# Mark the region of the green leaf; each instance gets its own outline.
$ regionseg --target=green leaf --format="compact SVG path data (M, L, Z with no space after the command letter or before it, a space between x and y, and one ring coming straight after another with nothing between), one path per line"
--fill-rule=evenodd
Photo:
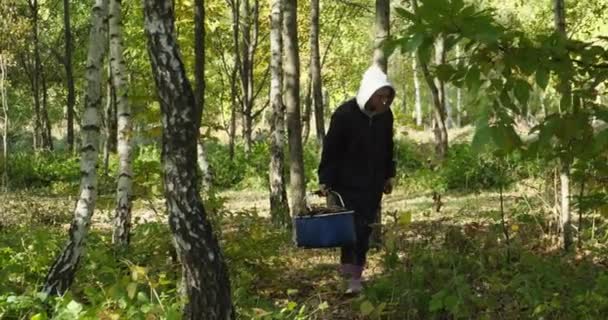
M608 129L605 129L596 135L595 139L594 148L596 152L602 152L608 149Z
M137 293L137 283L133 282L132 282L128 284L126 290L127 290L127 294L130 299L132 299L134 298L136 293Z
M531 88L528 82L524 81L520 79L515 80L514 91L515 96L522 105L526 105L529 99L530 95Z
M431 58L431 54L434 48L434 41L433 39L429 37L430 38L423 37L423 38L422 42L418 48L418 51L417 51L419 59L424 63L429 64L429 62Z
M467 73L465 77L465 83L468 89L473 92L477 92L481 85L480 75L481 76L479 68L476 66L472 66Z
M594 110L593 115L599 119L605 122L608 122L608 109L600 107L595 107Z
M439 291L439 292L433 295L431 300L429 304L429 311L434 312L439 311L444 308L443 301L444 293L443 291Z
M471 145L473 153L479 154L484 152L491 147L492 139L492 131L490 127L486 125L482 127L478 127L475 133Z
M405 40L401 38L399 39L390 39L384 42L382 48L386 57L388 57L392 55L396 48L400 46Z
M408 11L403 8L397 7L396 9L395 7L395 12L402 17L409 20L413 22L415 22L418 20L416 16L412 13Z
M360 306L360 312L364 317L368 316L374 311L374 307L372 303L371 302L366 300Z
M452 76L454 75L455 71L454 67L452 65L448 64L442 64L436 67L436 73L439 80L446 82L449 81Z
M454 312L458 305L458 297L454 295L449 295L444 298L444 304L447 309Z
M413 52L417 50L425 40L424 35L425 34L419 33L415 33L412 37L408 39L402 47L402 51L407 52Z
M287 310L289 311L293 311L297 307L297 303L293 301L289 301L286 307Z
M548 84L550 75L550 71L542 66L537 69L536 74L536 82L538 86L544 90L545 90Z
M42 313L38 313L36 314L29 319L31 320L45 320L47 319L47 315Z
M566 94L562 94L562 96L560 100L560 107L562 112L568 112L572 106L571 95Z

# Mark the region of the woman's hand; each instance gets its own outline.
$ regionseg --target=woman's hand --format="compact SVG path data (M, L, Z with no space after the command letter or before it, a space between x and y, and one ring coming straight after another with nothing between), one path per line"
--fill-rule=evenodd
M391 194L393 190L394 186L394 178L390 178L385 181L384 188L383 190L384 194Z
M329 187L324 184L319 184L319 189L317 193L318 195L323 196L325 197L329 195L330 189Z

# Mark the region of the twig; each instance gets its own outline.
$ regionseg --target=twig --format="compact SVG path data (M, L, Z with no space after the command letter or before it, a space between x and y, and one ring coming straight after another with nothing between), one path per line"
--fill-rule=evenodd
M503 187L504 189L503 182L502 180L500 183L500 208L502 225L507 247L507 262L506 260L507 265L509 265L511 260L510 249L510 239L505 218L504 206Z
M532 215L540 230L542 235L545 236L546 233L545 232L542 226L542 225L536 216L532 214ZM531 205L528 197L524 194L522 197L525 201L530 211L534 210L533 209Z
M345 0L336 0L339 2L345 5L355 7L366 11L373 14L374 12L370 7L362 4L351 1Z

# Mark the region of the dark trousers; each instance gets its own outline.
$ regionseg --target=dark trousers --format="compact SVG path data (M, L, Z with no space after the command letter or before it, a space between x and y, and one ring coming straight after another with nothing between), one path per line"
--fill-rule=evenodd
M366 262L367 253L369 249L370 236L372 232L372 225L375 221L382 196L382 192L361 192L363 191L353 192L343 191L339 192L345 203L346 208L351 209L355 211L355 221L356 243L352 246L342 247L340 259L341 264L351 264L359 266L364 266ZM336 196L332 195L328 197L328 205L341 205Z

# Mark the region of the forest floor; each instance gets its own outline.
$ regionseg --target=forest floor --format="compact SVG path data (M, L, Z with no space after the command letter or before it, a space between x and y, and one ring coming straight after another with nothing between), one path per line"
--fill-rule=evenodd
M272 229L265 221L267 207L264 192L225 192L225 210L234 214L222 221L223 231L221 236L233 279L235 302L241 319L449 319L453 318L504 319L536 318L535 314L548 314L550 319L571 319L572 315L550 317L562 313L569 300L581 298L576 293L586 296L606 279L606 246L597 241L594 250L584 247L574 256L563 256L553 241L545 234L548 227L529 214L532 207L538 209L539 204L522 201L522 192L514 192L504 196L510 240L512 266L504 262L506 250L499 214L499 194L488 192L473 194L452 194L444 197L441 212L435 212L435 203L429 195L410 196L398 190L384 199L386 242L381 249L371 251L365 275L365 290L359 297L344 296L345 282L338 275L338 250L306 250L294 248L287 235ZM42 281L47 265L63 242L71 217L73 199L13 194L0 196L0 234L10 248L34 252L29 268L35 268L29 285L34 286ZM169 272L179 275L178 265L156 248L171 248L162 201L140 201L136 202L134 213L133 262L152 270L149 278L161 279ZM101 280L94 266L106 263L111 270L113 255L107 242L111 224L111 200L101 198L92 228L89 253L95 255L86 259L84 269L74 287L75 296L84 295L90 282L97 282L99 286L113 286L112 280ZM4 263L12 268L20 260L10 256ZM107 313L106 303L98 306L97 316ZM43 225L41 243L37 244L37 227ZM176 293L172 289L160 294L174 297ZM528 289L535 302L526 301ZM25 225L25 229L13 229L13 225ZM400 278L403 271L409 280ZM465 284L458 282L461 277L466 279ZM141 316L142 319L164 318ZM577 310L575 315L588 314ZM587 315L587 319L602 318ZM0 296L0 315L3 301Z

